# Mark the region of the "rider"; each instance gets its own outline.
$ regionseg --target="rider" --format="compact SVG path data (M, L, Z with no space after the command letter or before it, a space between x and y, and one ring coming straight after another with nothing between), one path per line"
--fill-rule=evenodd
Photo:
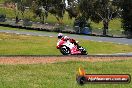
M72 43L77 46L78 50L79 48L79 46L77 42L73 39L69 37L65 36L64 37L62 33L59 33L58 35L58 39L60 39L64 41L67 41L68 40Z

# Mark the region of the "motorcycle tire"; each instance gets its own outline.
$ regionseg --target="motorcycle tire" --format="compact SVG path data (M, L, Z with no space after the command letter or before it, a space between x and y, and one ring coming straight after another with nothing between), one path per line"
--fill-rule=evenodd
M64 55L70 55L71 53L70 49L66 46L63 46L60 48L60 52Z
M80 49L82 55L87 55L88 54L86 50L87 49L85 49L81 46L78 47L82 49Z
M82 51L81 54L84 55L88 55L87 51Z

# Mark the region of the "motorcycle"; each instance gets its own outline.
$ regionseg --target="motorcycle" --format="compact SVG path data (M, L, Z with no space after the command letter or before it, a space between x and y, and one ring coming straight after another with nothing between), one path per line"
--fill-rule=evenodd
M56 48L60 50L60 52L64 55L87 55L87 53L86 48L85 50L82 46L78 46L72 43L68 40L67 41L59 40L57 44Z

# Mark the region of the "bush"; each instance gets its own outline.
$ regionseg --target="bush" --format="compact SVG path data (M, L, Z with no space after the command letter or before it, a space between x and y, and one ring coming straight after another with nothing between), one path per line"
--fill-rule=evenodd
M131 0L124 0L122 6L123 11L122 14L123 22L122 20L123 26L122 24L124 31L125 29L125 34L126 34L128 38L132 38L132 4Z
M6 15L2 14L0 14L0 22L5 22L6 20Z
M32 26L32 22L28 19L24 19L23 24L23 26Z

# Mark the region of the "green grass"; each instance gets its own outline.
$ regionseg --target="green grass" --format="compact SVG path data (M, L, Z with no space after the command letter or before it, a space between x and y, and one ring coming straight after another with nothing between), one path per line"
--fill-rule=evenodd
M56 49L55 44L57 40L55 39L50 38L46 37L42 37L30 36L21 35L9 34L10 35L6 34L1 34L0 40L1 38L2 40L0 41L0 45L4 47L1 47L0 49L0 53L1 55L5 54L9 54L22 55L20 54L27 55L31 55L29 54L36 55L40 55L38 54L42 55L44 54L44 55L48 54L46 55L54 55L59 54L58 50Z
M64 15L63 21L64 25L66 25L73 26L74 20L75 19L70 19L68 16L68 15L67 11ZM50 13L46 21L46 22L51 23L58 23L57 19L55 18L56 17L51 14Z
M57 38L42 37L36 36L19 35L15 34L10 34L0 33L0 55L60 55L61 53L56 48ZM98 54L102 53L104 54L119 53L128 52L132 52L132 46L122 45L115 44L111 43L107 43L101 42L103 43L88 41L89 40L76 39L80 41L80 45L81 45L87 49L90 55L91 54Z
M83 86L78 85L76 82L76 75L77 71L80 66L84 67L84 68L88 74L128 74L132 75L132 63L131 65L132 60L122 60L124 61L120 61L102 62L76 62L72 61L66 62L62 62L51 64L41 64L23 65L0 65L0 88L130 88L132 87L132 83L128 84L87 84Z
M11 18L15 18L15 10L8 8L1 8L0 6L0 14L5 14L7 16L5 17Z
M121 29L122 29L121 26L121 19L117 18L118 19L111 20L110 23L109 28L114 30ZM99 24L91 22L93 23L91 24L93 28L94 27L96 29L101 28L102 30L103 24L101 21Z
M109 34L116 35L122 35L123 28L121 27L122 23L121 24L121 19L117 18L118 19L111 20L109 24ZM99 24L92 22L91 25L93 29L93 30L102 32L103 24L101 21Z
M0 3L4 3L6 1L4 0L0 0Z
M12 28L0 26L0 30L21 30L17 28Z

